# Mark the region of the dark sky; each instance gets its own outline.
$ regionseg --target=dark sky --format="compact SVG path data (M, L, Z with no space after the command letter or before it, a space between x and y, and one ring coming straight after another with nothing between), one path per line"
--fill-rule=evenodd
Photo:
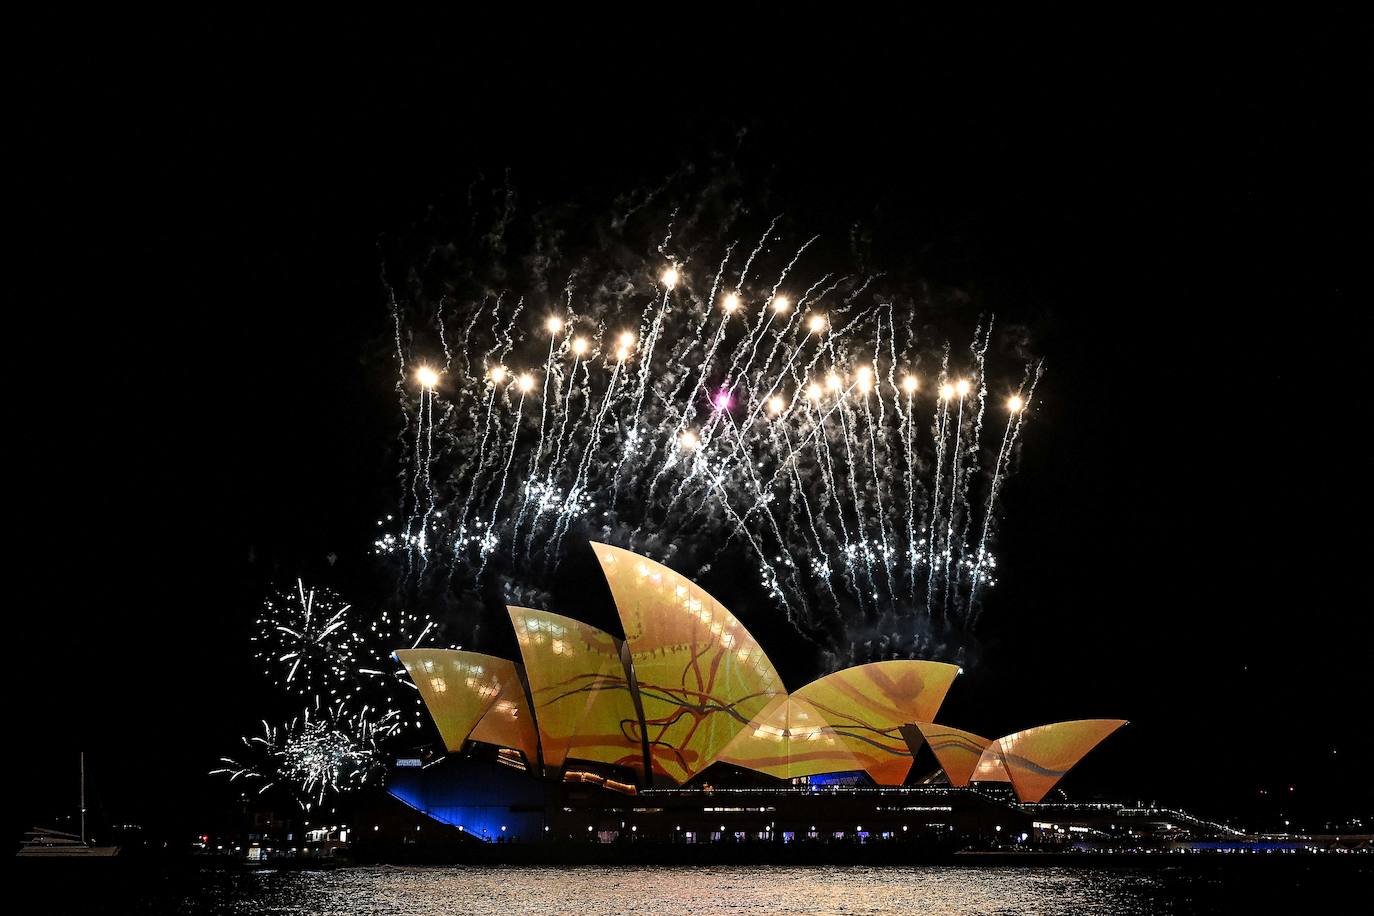
M1086 762L1070 786L1267 819L1279 811L1369 810L1371 607L1363 566L1367 496L1365 305L1355 271L1369 249L1368 27L1343 13L1280 20L1249 11L1244 19L874 21L765 32L641 25L620 35L573 25L535 37L524 27L460 20L387 30L366 22L310 28L207 22L28 23L7 37L5 107L11 373L12 537L15 756L31 786L18 817L63 805L76 747L97 753L109 816L193 829L213 759L255 720L257 691L242 641L267 579L331 574L342 588L366 578L372 520L390 509L391 369L374 357L386 329L377 248L480 175L509 174L530 201L631 188L733 144L738 132L819 232L869 218L932 279L964 288L1032 327L1050 368L1019 476L1008 490L1000 602L983 629L984 662L951 693L948 715L991 735L1055 719L1118 715L1134 722Z

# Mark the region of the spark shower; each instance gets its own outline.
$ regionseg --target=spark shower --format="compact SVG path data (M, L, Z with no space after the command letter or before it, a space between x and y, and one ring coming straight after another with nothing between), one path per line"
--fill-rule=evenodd
M789 241L777 217L749 237L728 208L724 231L710 230L704 209L669 211L655 227L646 207L631 202L623 215L608 217L590 242L569 242L570 231L540 221L524 257L510 257L510 209L470 258L451 245L431 247L399 284L388 284L399 405L402 508L380 524L376 552L393 558L406 595L461 596L475 604L494 578L504 600L532 600L515 581L547 587L569 555L589 538L611 542L702 577L723 560L745 561L776 612L838 661L958 654L998 580L995 541L1000 496L1033 404L1040 363L999 341L992 315L964 321L961 339L935 329L952 310L931 305L928 291L903 291L872 269L833 269L819 237Z

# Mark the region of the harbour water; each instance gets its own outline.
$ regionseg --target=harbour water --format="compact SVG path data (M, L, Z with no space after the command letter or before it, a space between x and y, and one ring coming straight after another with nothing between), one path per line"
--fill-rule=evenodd
M45 912L177 914L382 914L400 916L483 916L487 914L704 914L931 914L1188 914L1277 912L1299 906L1308 912L1365 912L1374 894L1374 861L1271 860L1192 862L1144 867L1030 866L783 867L779 866L717 867L353 867L322 869L233 868L103 869L84 873L35 870L21 876L21 899L43 900Z

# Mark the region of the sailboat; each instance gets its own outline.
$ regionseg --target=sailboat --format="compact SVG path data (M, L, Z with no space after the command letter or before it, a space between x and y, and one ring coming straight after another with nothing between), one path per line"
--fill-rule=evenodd
M39 859L108 858L118 854L121 847L112 845L95 845L88 840L86 825L85 771L84 752L81 752L80 813L81 832L79 836L55 830L36 827L26 832L24 840L17 854L18 857Z

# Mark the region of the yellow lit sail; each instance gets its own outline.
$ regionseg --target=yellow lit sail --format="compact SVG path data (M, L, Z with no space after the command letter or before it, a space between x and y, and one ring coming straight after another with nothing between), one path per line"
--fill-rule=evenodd
M560 767L568 757L616 764L643 771L643 757L639 723L615 637L595 627L563 616L529 608L510 606L508 610L527 672L546 766Z
M927 722L918 722L914 726L921 738L931 749L952 786L962 787L968 784L989 744L990 740L966 731ZM1000 761L995 763L990 760L987 771L991 781L1005 781L1004 770L1000 768Z
M653 767L677 782L684 782L709 765L729 742L777 696L786 695L781 680L763 650L733 614L692 581L659 564L619 548L592 543L612 592L629 646L641 699Z
M905 779L912 763L912 753L901 731L902 726L932 720L959 671L956 665L920 660L892 660L862 665L838 671L810 683L791 694L795 698L806 701L817 709L840 737L845 747L875 782L881 785L900 785Z
M538 761L538 739L536 734L534 718L530 713L524 687L518 676L503 680L500 693L470 733L470 740L521 750L532 769ZM519 666L512 664L512 668L518 672Z
M1001 760L1018 798L1024 802L1039 802L1049 793L1064 775L1101 741L1125 724L1126 720L1108 719L1087 719L1049 724L1011 734L996 741Z
M863 763L847 749L845 740L830 726L821 712L804 699L779 695L727 744L718 756L718 760L784 779L827 773L864 769Z
M949 664L917 660L876 662L831 673L789 695L766 654L733 614L693 582L659 564L619 548L594 544L626 634L625 644L596 627L550 612L514 606L508 608L529 680L528 695L520 666L509 660L474 652L439 649L405 649L394 653L413 680L450 753L472 740L514 749L555 769L570 760L611 763L643 772L645 744L654 773L683 784L718 760L784 779L863 769L878 785L901 785L921 744L928 744L952 785L1007 781L1022 802L1039 802L1085 754L1126 722L1120 719L1089 719L1038 726L994 740L932 722L959 669ZM633 668L627 673L623 659L627 651Z
M519 680L514 662L493 656L467 651L425 648L397 650L394 655L404 666L417 688L449 751L459 751L480 720L512 684L519 690Z

